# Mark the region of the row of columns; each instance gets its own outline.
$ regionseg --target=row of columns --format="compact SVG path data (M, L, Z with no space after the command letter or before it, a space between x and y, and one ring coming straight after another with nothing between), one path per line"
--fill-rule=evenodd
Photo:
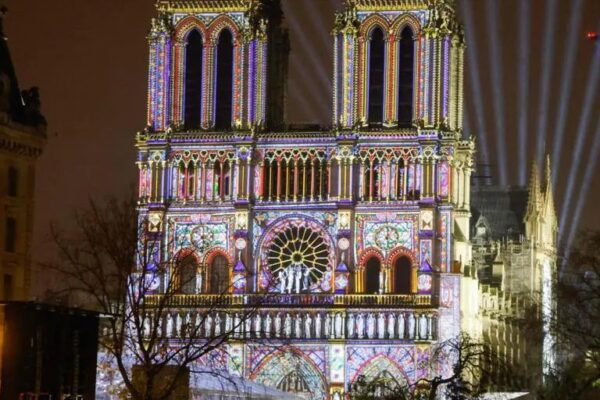
M250 315L239 312L214 312L207 314L192 311L168 313L155 322L151 313L146 314L142 327L144 337L150 337L152 327L156 329L158 336L172 338L189 336L191 331L196 338L210 338L222 336L230 336L234 338L277 339L388 339L411 340L433 340L436 336L434 328L436 319L435 315L428 313L418 313L413 311L393 312L386 311L318 312L291 312L275 311L258 313Z
M328 196L331 181L327 172L330 170L330 163L324 159L313 158L312 160L291 159L289 160L277 159L262 161L259 165L261 176L258 191L258 199L268 201L312 201L325 200Z
M240 162L236 159L227 159L223 161L191 161L184 165L180 162L172 163L161 161L142 163L138 163L139 175L139 197L141 202L163 202L167 199L200 202L229 201L237 199L247 199L250 188L250 170L248 161Z
M169 163L165 161L139 162L139 197L142 202L164 202L165 198L198 202L231 201L238 199L247 199L250 192L251 167L249 161L240 162L236 159L221 161L192 161L182 167L180 163ZM256 196L259 200L288 202L305 201L321 201L336 195L340 199L352 200L354 164L352 158L342 158L334 162L322 159L285 161L279 160L263 161L259 164L260 174ZM438 165L435 159L428 159L421 162L409 162L405 164L392 161L361 160L359 165L358 192L360 201L403 201L438 196ZM451 200L460 208L466 208L470 202L470 181L471 169L458 163L451 163L449 180ZM336 193L332 193L333 169L335 169Z

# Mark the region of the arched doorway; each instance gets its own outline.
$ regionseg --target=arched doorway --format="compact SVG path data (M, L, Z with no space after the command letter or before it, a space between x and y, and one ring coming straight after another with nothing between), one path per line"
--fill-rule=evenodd
M381 262L379 258L375 256L371 256L366 263L365 268L365 293L370 294L379 293L379 277L381 269Z
M329 398L323 374L315 364L310 357L290 348L284 348L273 355L273 349L269 348L257 348L252 351L258 351L264 361L259 364L250 375L250 379L268 387L276 388L282 391L295 394L300 398L319 400L323 400ZM322 357L326 354L320 353Z
M229 288L229 270L228 261L226 257L221 254L217 254L213 259L210 266L210 292L214 294L219 294L226 293Z
M412 287L412 264L410 259L405 256L401 256L396 259L394 263L393 270L394 279L393 282L393 289L394 293L399 294L410 294Z

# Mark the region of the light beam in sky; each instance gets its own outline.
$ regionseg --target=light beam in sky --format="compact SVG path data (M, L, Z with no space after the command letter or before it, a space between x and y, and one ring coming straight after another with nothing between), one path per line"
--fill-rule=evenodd
M519 87L520 91L517 92L518 98L518 154L520 166L524 166L528 164L526 157L527 151L528 123L529 95L529 83L530 35L530 24L531 4L529 0L521 0L519 10L519 29L518 33L519 41L519 54L518 58L519 62L518 74L519 78ZM526 185L527 175L526 168L519 168L519 185Z
M545 149L547 134L548 118L549 120L548 110L550 91L550 80L552 75L554 40L554 36L556 29L557 0L548 0L546 4L546 12L544 34L542 63L541 68L541 90L539 99L538 120L537 126L536 157L536 161L539 166L543 156Z
M466 5L464 0L458 4L461 7L465 26L465 32L469 46L467 46L467 53L466 57L468 64L468 69L470 81L471 93L470 97L475 111L476 123L474 135L480 143L479 150L482 154L483 164L489 164L489 152L484 113L483 106L483 99L481 85L481 79L479 69L476 36L474 33L474 20L471 7Z
M495 127L496 149L500 185L508 185L508 177L506 155L505 124L504 123L505 119L504 104L504 95L502 91L503 85L502 71L501 62L502 58L501 53L501 47L499 42L497 21L499 12L498 8L498 4L496 0L491 0L486 6L486 23L489 28L488 30L491 40L491 45L489 46L491 61L490 67L492 78L492 101L494 112Z
M569 22L568 26L569 30L565 46L564 62L562 71L559 97L559 109L555 123L555 134L553 138L553 144L552 159L554 166L552 180L554 186L556 185L560 168L562 149L568 110L570 103L570 99L572 90L573 70L579 47L579 34L582 15L582 6L583 0L573 0Z
M593 115L591 111L598 112L593 109L594 101L598 87L598 83L600 75L600 53L596 52L589 67L585 93L583 103L583 107L576 132L576 139L575 148L572 157L565 195L560 215L560 226L565 228L568 213L575 188L576 180L580 167L579 160L581 160L583 155L587 132ZM577 220L572 220L573 224Z

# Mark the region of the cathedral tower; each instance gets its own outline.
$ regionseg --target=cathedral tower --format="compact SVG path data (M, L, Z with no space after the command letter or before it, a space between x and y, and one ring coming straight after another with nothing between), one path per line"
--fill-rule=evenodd
M148 219L149 237L159 243L158 262L184 258L190 261L156 278L195 277L182 286L176 302L187 306L172 311L171 319L197 320L217 294L226 293L228 300L213 308L208 330L229 328L246 306L262 301L258 314L230 335L227 352L236 360L219 365L229 373L278 389L318 399L340 399L358 377L394 376L398 384L411 383L451 366L431 363L433 345L460 333L460 276L470 265L470 178L475 143L462 137L463 33L450 0L348 0L336 18L334 30L334 128L329 131L280 131L284 115L287 39L278 0L240 0L158 1L159 18L153 21L150 36L150 69L147 129L137 135L140 216ZM148 301L161 296L160 286Z

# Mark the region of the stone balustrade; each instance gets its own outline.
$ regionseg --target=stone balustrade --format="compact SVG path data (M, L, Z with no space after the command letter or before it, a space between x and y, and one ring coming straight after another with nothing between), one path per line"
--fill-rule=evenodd
M185 294L169 295L169 299L159 294L146 296L145 302L147 306L158 306L162 301L166 305L179 307L208 306L212 308L247 305L258 306L313 306L317 305L348 306L377 306L388 307L392 306L411 307L432 307L432 295L377 294L343 294L339 295L331 294L270 294L254 293L252 294L229 295L217 294Z
M230 310L205 312L194 310L164 312L160 321L159 332L167 337L174 338L184 336L191 330L197 338L211 338L225 336L235 339L303 339L337 339L364 340L391 339L421 341L435 340L437 336L436 314L432 312L376 310L346 311L326 311L304 310L298 311L264 310L251 314ZM150 311L146 316L143 327L144 335L148 336L154 321Z

